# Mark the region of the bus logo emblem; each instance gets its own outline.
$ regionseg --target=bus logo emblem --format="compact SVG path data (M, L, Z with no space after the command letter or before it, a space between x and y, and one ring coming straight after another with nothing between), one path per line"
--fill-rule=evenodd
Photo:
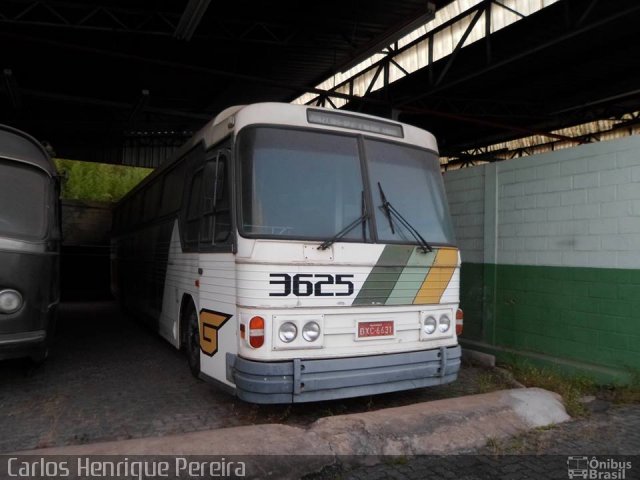
M218 330L233 316L223 313L205 309L201 309L199 317L200 329L200 347L203 353L209 356L212 356L216 354L218 350Z

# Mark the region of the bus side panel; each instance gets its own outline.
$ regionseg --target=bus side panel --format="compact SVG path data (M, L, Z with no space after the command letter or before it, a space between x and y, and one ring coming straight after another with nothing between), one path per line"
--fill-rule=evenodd
M159 323L159 333L177 348L180 348L180 316L182 300L187 296L191 297L198 308L198 291L195 282L198 278L198 255L194 253L184 253L181 245L178 219L175 219L173 225L169 245L166 279L164 283L164 292L162 302L162 310Z
M114 241L113 261L116 267L112 270L117 280L117 285L114 289L122 305L130 310L141 314L154 328L158 328L162 308L165 282L167 270L172 221L165 221L151 224L136 232L119 238Z
M175 221L171 238L168 259L167 271L159 329L161 335L176 347L180 347L180 315L182 303L189 296L193 302L200 318L201 338L207 337L202 343L201 354L201 371L206 376L231 385L226 379L226 353L237 354L236 323L236 277L235 258L232 253L184 253L180 241L179 222Z
M201 253L199 265L202 272L200 276L199 303L201 338L206 337L201 346L201 370L203 374L225 384L234 385L227 380L226 363L227 353L237 354L238 346L237 334L236 287L236 274L235 255L230 253Z

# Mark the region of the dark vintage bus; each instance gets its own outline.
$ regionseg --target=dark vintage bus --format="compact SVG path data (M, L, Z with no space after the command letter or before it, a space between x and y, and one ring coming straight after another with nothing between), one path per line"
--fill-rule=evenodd
M7 126L0 125L0 359L23 357L31 357L36 363L46 358L55 326L56 313L59 300L59 258L61 234L59 200L59 182L55 167L47 152L38 141L23 132Z

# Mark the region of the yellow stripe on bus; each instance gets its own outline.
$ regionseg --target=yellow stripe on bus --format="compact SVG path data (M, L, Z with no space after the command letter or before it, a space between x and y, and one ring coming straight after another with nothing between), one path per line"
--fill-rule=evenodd
M452 277L458 262L458 250L453 248L440 248L432 265L412 304L435 304L439 303L442 296Z

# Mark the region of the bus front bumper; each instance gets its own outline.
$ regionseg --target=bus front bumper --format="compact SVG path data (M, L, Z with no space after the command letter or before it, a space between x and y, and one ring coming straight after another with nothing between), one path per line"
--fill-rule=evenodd
M461 362L461 350L459 345L451 347L442 347L430 350L372 356L330 359L298 359L282 362L259 362L250 360L228 353L226 358L227 364L227 379L235 384L236 395L245 401L262 404L273 403L297 403L328 400L384 393L439 385L453 382L457 377Z
M23 332L12 334L0 334L0 360L25 356L33 356L39 354L46 340L47 332L43 330L28 332Z

